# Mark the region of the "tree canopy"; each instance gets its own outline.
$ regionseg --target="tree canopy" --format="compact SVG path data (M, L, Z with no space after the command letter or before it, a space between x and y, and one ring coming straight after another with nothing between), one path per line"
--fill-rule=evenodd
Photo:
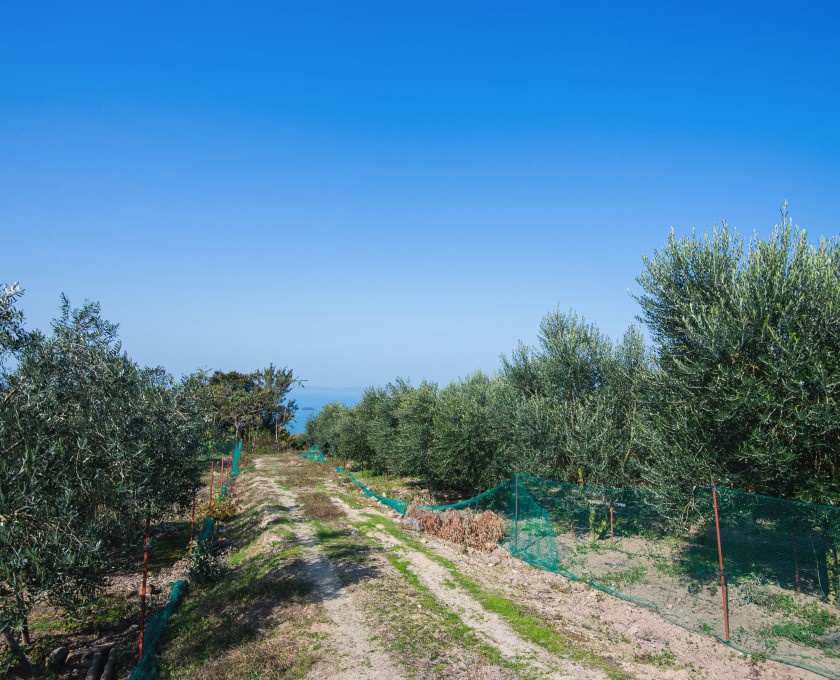
M272 363L266 368L248 373L215 371L206 382L206 389L212 409L211 418L213 422L219 429L229 431L235 439L240 439L246 430L260 427L267 428L279 427L284 428L292 420L297 409L296 402L287 397L296 382L292 370L287 368L276 368Z
M672 233L665 248L645 260L646 271L639 277L641 314L654 339L658 370L652 375L651 402L646 410L644 442L651 456L644 478L654 487L687 489L714 481L750 491L817 503L835 503L840 493L837 463L840 446L840 245L836 239L811 245L804 231L794 228L785 209L782 220L768 240L753 239L748 243L724 224L706 236L677 239Z
M541 321L538 346L517 348L491 377L480 372L441 388L424 382L418 389L401 380L382 388L369 388L356 408L328 407L307 425L307 437L335 454L381 470L419 476L429 484L467 492L481 491L519 469L563 481L655 490L673 517L689 511L692 488L716 482L747 491L824 504L835 504L840 496L840 242L837 238L811 243L804 231L793 226L784 206L781 222L768 239L745 239L724 225L703 236L669 237L664 249L644 258L636 300L653 345L647 346L641 329L632 325L617 343L576 313L552 312Z

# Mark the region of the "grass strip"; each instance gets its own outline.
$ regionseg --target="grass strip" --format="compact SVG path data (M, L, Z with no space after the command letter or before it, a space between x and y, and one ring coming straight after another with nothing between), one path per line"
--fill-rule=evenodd
M633 676L619 667L617 663L601 656L570 640L554 629L553 625L538 613L530 611L506 598L490 591L473 579L463 574L453 562L431 550L420 541L408 535L393 521L388 518L369 514L370 521L359 523L359 528L383 530L404 544L432 559L449 571L453 580L477 600L483 608L499 615L523 638L539 646L553 654L560 655L581 663L591 668L602 670L612 680L631 680Z
M226 541L233 549L226 555L224 576L203 586L197 586L187 602L175 612L164 634L164 644L159 651L162 676L206 680L219 677L275 677L304 678L317 660L317 640L309 632L315 618L310 596L314 584L306 578L306 565L301 559L304 548L295 540L295 534L284 526L288 521L276 506L267 506L256 488L243 487L240 497L244 507L225 527Z
M487 663L509 668L524 678L530 678L527 667L503 659L499 650L481 641L470 627L463 623L457 614L442 605L409 567L409 562L396 552L404 549L397 547L382 553L387 560L401 575L408 590L407 594L373 581L366 582L367 588L389 602L389 607L381 609L390 611L384 623L391 634L382 638L403 662L410 658L428 657L432 663L446 658L453 647L480 655ZM372 552L382 550L381 543L368 535L366 528L377 530L372 523L353 531L345 527L337 526L335 522L323 522L316 519L312 523L316 530L318 542L331 562L335 564L340 579L349 562L362 567L369 565ZM443 665L437 670L445 670Z
M420 580L418 576L409 568L410 562L397 554L398 547L385 553L385 557L394 568L401 573L413 590L417 604L439 619L439 624L445 628L445 637L447 641L465 649L478 653L488 662L494 665L507 668L515 672L522 678L528 678L537 677L530 673L527 666L523 663L513 662L503 659L498 649L481 641L473 630L460 619L458 615L441 603Z

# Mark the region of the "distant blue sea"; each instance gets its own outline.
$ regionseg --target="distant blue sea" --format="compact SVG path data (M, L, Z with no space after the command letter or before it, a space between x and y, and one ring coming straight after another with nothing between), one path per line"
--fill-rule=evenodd
M306 421L318 414L326 403L337 401L347 406L352 406L358 403L361 399L364 388L358 387L344 388L316 387L295 388L291 391L290 398L297 401L298 409L295 419L290 423L289 431L294 434L299 434L305 431Z

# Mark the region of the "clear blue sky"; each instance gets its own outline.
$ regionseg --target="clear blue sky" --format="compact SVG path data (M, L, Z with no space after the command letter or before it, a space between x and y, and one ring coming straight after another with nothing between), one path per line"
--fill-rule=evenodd
M177 374L197 367L248 370L273 362L290 366L314 385L380 384L398 375L447 381L479 368L492 371L519 340L534 343L540 318L551 309L575 309L617 337L638 311L628 292L642 268L641 255L663 245L671 225L681 234L726 219L743 232L768 235L783 199L790 199L793 219L815 237L840 233L840 12L837 3L584 3L390 2L207 3L4 3L0 15L0 279L25 286L24 308L32 325L46 327L64 290L74 303L98 299L107 317L120 323L125 349L141 363L162 364Z

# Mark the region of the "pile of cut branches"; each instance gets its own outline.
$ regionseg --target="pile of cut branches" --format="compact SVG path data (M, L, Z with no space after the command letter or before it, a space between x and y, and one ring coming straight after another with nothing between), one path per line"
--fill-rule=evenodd
M501 517L490 511L474 512L469 509L459 510L451 509L441 512L424 509L416 504L412 504L407 511L407 516L420 521L424 532L441 538L486 552L490 552L496 548L504 533L504 522Z

